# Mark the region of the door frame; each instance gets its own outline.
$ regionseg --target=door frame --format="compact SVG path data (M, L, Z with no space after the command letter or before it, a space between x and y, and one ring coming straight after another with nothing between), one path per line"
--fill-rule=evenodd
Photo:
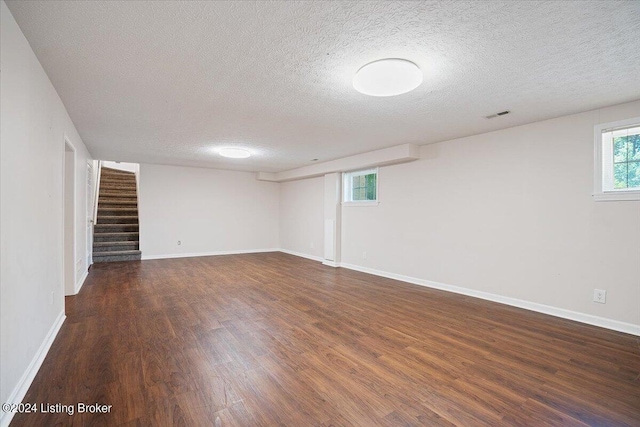
M76 264L77 254L76 250L77 216L77 172L76 168L77 162L77 150L65 133L63 143L63 156L62 205L62 262L63 288L65 296L76 294L76 285L77 277ZM72 169L71 195L67 194L67 174L69 165ZM70 219L71 226L70 237L67 237L67 220ZM72 197L71 202L71 213L67 207L68 197ZM72 153L71 158L71 166L67 160L67 153ZM72 217L68 218L69 214Z
M94 182L96 174L94 170L97 162L91 159L87 159L86 164L87 169L86 192L87 210L86 214L87 218L86 229L87 236L86 237L86 264L87 270L92 265L93 245L93 234L95 203L94 199L95 189L97 186Z

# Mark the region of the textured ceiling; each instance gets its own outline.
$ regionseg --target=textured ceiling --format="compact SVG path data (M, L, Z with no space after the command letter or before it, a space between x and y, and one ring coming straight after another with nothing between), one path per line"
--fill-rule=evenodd
M281 171L308 164L311 159L327 160L405 143L427 144L623 102L640 98L640 1L460 2L321 2L29 1L6 2L65 104L86 145L96 158L126 161L202 166L257 171ZM416 63L426 72L423 84L411 93L389 98L372 98L354 91L350 82L358 67L384 57L403 57ZM252 149L254 157L243 160L221 159L211 148L236 145ZM483 117L508 108L513 114L488 121Z

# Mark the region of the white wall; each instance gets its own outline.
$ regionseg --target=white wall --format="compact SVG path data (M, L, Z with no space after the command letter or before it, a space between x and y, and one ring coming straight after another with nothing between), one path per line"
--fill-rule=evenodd
M209 254L221 252L234 252L278 249L279 245L279 183L257 181L254 173L218 170L201 168L140 164L139 189L140 242L143 259L190 254Z
M357 207L343 206L341 210L342 231L341 244L343 266L504 302L615 329L636 333L640 332L640 202L593 202L593 125L640 116L640 101L630 103L422 147L420 161L379 168L379 206ZM280 242L283 250L318 258L323 251L310 249L310 241L321 237L324 225L321 218L323 193L322 177L281 184L280 215ZM607 304L599 304L592 301L595 288L607 290Z
M135 163L118 162L108 161L102 161L102 167L105 167L124 171L138 173L139 171L139 164Z
M324 236L323 232L324 210L324 176L314 178L280 183L280 248L293 253L317 259L321 259L323 255L323 244Z
M1 31L0 40L0 162L1 180L0 227L1 231L0 338L0 402L19 401L25 392L64 316L64 294L62 261L63 247L63 198L65 135L76 148L77 228L76 243L77 255L86 269L86 161L90 156L69 117L64 106L4 2L0 2ZM10 417L1 412L0 425L7 423Z
M640 116L639 101L631 103L422 147L420 160L406 164L380 168L379 183L380 204L376 207L342 207L342 263L550 306L633 325L640 326L640 201L594 202L591 196L593 189L593 125ZM592 302L594 288L607 290L607 304Z

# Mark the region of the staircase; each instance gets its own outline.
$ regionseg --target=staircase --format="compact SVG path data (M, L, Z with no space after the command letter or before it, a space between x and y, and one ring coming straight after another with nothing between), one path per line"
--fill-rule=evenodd
M101 173L97 214L97 220L94 226L93 261L96 263L103 262L126 261L141 260L141 253L139 246L139 227L137 201L136 178L134 172L128 172L102 167Z

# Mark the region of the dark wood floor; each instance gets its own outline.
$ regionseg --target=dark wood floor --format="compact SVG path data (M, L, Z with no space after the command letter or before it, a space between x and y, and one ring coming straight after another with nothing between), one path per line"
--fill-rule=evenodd
M372 426L443 425L447 426L640 425L640 345L636 337L463 296L438 291L347 270L329 268L315 262L277 253L103 264L94 266L79 296L66 298L68 317L24 401L46 403L100 403L113 405L109 415L61 414L16 415L11 425L244 426Z

